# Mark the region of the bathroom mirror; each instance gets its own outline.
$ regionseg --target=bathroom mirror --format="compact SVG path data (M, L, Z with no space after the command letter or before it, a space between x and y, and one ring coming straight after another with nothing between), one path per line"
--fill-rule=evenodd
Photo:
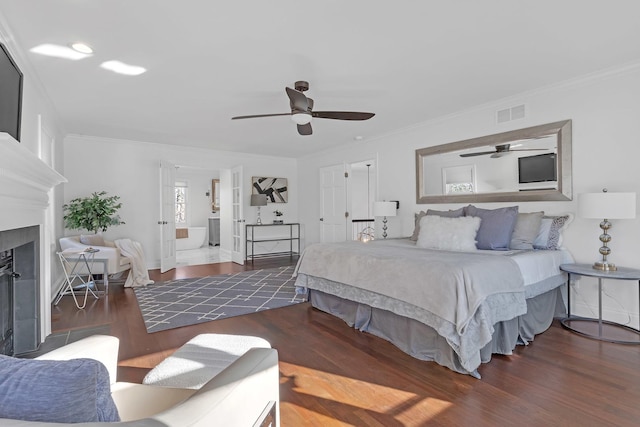
M220 180L218 179L212 179L211 189L211 200L212 206L211 208L212 212L218 212L220 208L219 203L220 205Z
M547 124L420 149L416 150L416 186L417 204L440 203L505 202L530 201L559 201L572 199L571 142L571 119Z

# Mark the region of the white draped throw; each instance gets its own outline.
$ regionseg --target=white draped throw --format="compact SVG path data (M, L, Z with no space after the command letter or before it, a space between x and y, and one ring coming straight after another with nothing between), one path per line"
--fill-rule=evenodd
M149 279L149 275L146 266L145 258L142 246L139 242L136 242L129 239L119 239L114 241L115 245L121 250L123 256L128 257L131 261L131 269L125 283L125 287L135 287L144 286L155 283L154 281Z

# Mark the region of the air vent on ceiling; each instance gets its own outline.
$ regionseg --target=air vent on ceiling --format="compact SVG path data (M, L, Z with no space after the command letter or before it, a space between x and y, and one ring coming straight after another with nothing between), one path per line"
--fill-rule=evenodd
M498 124L503 123L510 121L521 119L525 118L525 104L519 105L513 107L496 111L496 120Z

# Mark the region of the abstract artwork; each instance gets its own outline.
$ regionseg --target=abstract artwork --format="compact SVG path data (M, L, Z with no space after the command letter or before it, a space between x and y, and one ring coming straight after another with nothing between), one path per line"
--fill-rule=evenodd
M261 177L252 177L252 194L266 194L268 202L275 203L287 203L288 199L288 195L287 178Z

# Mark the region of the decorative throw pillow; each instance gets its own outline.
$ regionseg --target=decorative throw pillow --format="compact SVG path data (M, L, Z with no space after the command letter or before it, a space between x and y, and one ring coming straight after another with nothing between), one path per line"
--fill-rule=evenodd
M105 244L103 236L99 234L94 234L90 235L81 235L80 238L80 242L83 244L91 246L105 246Z
M21 359L0 355L0 418L4 418L20 420L65 423L120 421L117 409L111 396L109 374L106 367L100 362L92 359L74 359L66 361Z
M444 217L448 217L455 218L464 216L464 208L460 208L456 210L441 211L429 209L428 208L427 212L421 211L417 214L415 214L415 224L414 231L410 239L410 240L417 241L420 229L420 221L424 215L434 215Z
M518 213L516 222L512 236L510 246L511 249L525 249L529 250L534 249L533 243L538 234L544 213L545 212L534 212L532 213Z
M518 213L518 206L515 206L490 210L478 208L472 205L465 207L465 216L480 217L482 221L476 238L478 249L501 250L507 250L509 249L514 228Z
M475 238L481 223L480 217L459 217L455 218L443 217L436 215L424 215L420 221L420 230L416 246L423 248L456 251L477 251Z
M571 213L555 216L543 216L538 234L533 244L535 249L550 250L556 250L560 248L562 243L562 232L566 229L573 219L573 215Z
M426 215L426 211L419 211L421 212L415 214L415 221L414 230L412 235L409 240L416 241L417 241L420 230L420 221L422 217Z

